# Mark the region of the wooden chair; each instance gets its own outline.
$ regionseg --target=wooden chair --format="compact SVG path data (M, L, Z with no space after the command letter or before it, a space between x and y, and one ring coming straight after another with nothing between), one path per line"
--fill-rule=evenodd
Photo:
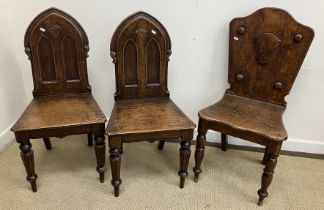
M221 147L224 152L227 148L227 134L266 146L263 162L265 165L261 188L258 192L260 205L268 194L267 190L271 182L279 153L281 149L282 142L287 139L287 134L283 124L282 118L286 105L284 98L289 92L300 68L313 39L314 33L312 29L298 23L286 12L280 9L270 8L263 8L246 17L233 19L230 24L229 69L228 79L230 86L220 101L204 109L199 112L199 120L194 172L196 183L202 170L201 165L204 154L204 147L206 139L206 134L209 129L221 132Z
M24 112L12 128L12 130L15 134L16 140L20 144L21 156L27 172L27 179L31 184L33 192L37 191L36 181L37 177L34 165L34 156L30 139L43 138L45 145L49 151L52 147L49 137L63 137L67 135L80 134L88 134L88 145L92 146L92 134L95 135L95 151L98 165L97 170L100 175L100 181L104 182L105 162L105 125L106 119L96 102L91 93L91 88L88 83L86 59L89 48L87 36L79 23L73 18L67 14L55 8L50 8L40 14L32 21L27 30L25 36L25 51L32 65L33 81L34 82L33 99Z
M108 134L110 150L110 160L112 172L112 185L114 186L115 196L119 196L119 187L121 183L120 174L120 167L122 144L141 141L150 141L163 140L181 139L180 158L180 168L179 172L180 180L180 187L183 188L185 179L188 174L187 169L190 156L190 145L193 135L195 124L185 116L183 112L179 109L169 97L169 92L167 86L167 73L169 57L171 53L171 44L169 36L163 25L157 20L151 16L143 12L138 12L125 19L118 27L114 33L111 42L111 54L115 68L116 83L115 104L113 108L106 133Z

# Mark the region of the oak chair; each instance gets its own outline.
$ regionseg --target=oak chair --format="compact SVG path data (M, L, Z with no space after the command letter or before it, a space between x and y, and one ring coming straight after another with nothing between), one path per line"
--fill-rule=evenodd
M282 117L286 107L285 96L288 95L313 39L314 33L312 29L297 22L284 10L273 8L263 8L246 17L233 19L230 24L229 45L229 70L228 81L230 85L221 100L199 112L199 120L197 142L195 154L195 165L194 169L196 183L202 170L201 165L204 154L204 149L206 138L206 134L209 129L221 132L221 149L226 152L227 146L227 134L266 146L263 161L265 166L262 178L261 188L258 192L259 198L258 204L262 205L264 198L268 196L267 190L272 180L274 171L281 148L282 142L287 139L287 134L283 124Z
M169 36L163 25L153 17L143 12L138 12L125 19L117 28L112 38L110 48L115 68L116 85L115 102L108 124L106 132L108 136L110 149L110 161L112 173L112 182L115 196L119 197L119 187L121 183L120 175L120 171L122 144L141 141L174 140L181 140L180 157L180 169L178 174L180 177L180 187L183 188L185 179L188 174L187 169L190 156L190 146L195 125L174 103L169 97L169 92L167 86L167 74L169 57L171 54L171 44Z
M39 14L32 22L27 29L25 36L25 51L31 63L34 86L33 95L34 97L22 115L11 129L15 134L16 140L20 145L21 155L27 174L27 179L31 184L33 192L37 191L36 181L37 177L34 164L34 155L30 139L43 138L47 150L52 148L50 137L63 137L67 135L80 134L88 134L88 145L92 146L92 135L94 135L95 147L95 152L97 160L97 170L100 175L100 181L104 182L105 162L105 125L106 119L91 93L91 88L88 81L86 60L89 49L87 36L81 26L76 20L66 13L55 8L51 8Z

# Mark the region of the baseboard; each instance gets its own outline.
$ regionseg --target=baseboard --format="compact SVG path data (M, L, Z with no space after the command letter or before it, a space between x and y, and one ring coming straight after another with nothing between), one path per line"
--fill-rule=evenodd
M288 138L287 140L283 142L282 150L290 152L297 152L315 154L323 155L324 153L324 142L320 142L307 140L302 140L298 139ZM250 142L246 141L233 137L228 136L228 140L229 144L234 145L248 147L263 148L263 146ZM207 142L214 143L220 143L220 133L212 131L208 131L206 137ZM195 136L197 135L197 131L195 131Z
M0 153L5 150L14 139L14 133L9 129L13 126L11 124L9 127L4 130L0 133Z

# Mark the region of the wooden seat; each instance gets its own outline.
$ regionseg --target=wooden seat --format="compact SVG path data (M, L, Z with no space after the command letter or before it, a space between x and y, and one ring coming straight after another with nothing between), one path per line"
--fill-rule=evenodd
M105 125L106 119L95 100L91 94L91 88L88 81L86 59L89 48L87 36L78 22L70 16L62 11L54 8L50 8L40 14L32 21L27 30L25 36L25 51L31 61L34 85L33 95L34 97L24 112L11 129L15 133L16 141L20 144L21 156L24 163L27 174L27 179L31 184L33 192L37 191L36 181L37 177L34 164L34 155L30 139L43 138L47 150L53 149L50 141L50 137L63 137L67 135L80 134L88 134L88 145L92 147L93 135L95 135L95 151L97 159L97 170L100 175L100 181L104 183L105 161Z
M159 149L163 149L164 140L181 140L180 157L180 169L178 173L180 177L180 187L183 188L185 179L188 174L187 169L190 156L190 146L195 125L169 98L169 92L167 86L167 66L171 52L171 45L169 35L161 23L151 16L143 12L138 12L128 17L119 25L114 34L111 41L111 55L115 64L116 85L115 104L108 125L106 132L109 138L110 154L110 159L112 174L112 180L111 182L114 187L115 197L119 196L119 187L121 183L120 174L120 164L123 143L128 143L140 141L160 141Z
M106 119L98 105L94 99L92 95L85 94L87 95L62 95L42 97L37 97L33 99L24 112L12 128L13 132L19 132L28 131L29 133L34 132L37 136L37 133L46 131L48 129L52 130L46 132L55 132L59 129L72 126L81 127L85 125L94 124L99 124L106 120Z
M227 134L265 146L265 152L263 162L265 166L262 178L261 188L258 192L259 196L259 206L263 203L264 198L268 196L267 190L272 180L274 171L281 148L282 142L287 139L287 134L283 124L282 117L286 107L285 96L288 95L313 39L314 33L312 29L297 22L284 10L273 8L263 8L246 17L233 19L230 24L229 59L228 80L230 87L219 102L200 111L194 170L196 183L198 179L198 175L202 172L201 165L204 155L204 148L206 140L206 134L209 129L221 132L221 147L224 152L227 148Z
M257 142L261 143L268 140L279 141L287 140L287 134L282 121L282 115L286 107L263 102L230 94L225 93L223 98L218 102L204 109L199 112L199 117L202 118L211 123L217 123L223 125L217 130L223 133L231 133L232 136L247 136Z
M191 120L188 119L179 108L175 105L173 101L168 98L145 98L143 99L138 99L120 100L116 102L109 121L109 126L107 129L107 135L112 136L132 134L143 134L155 132L170 132L174 131L190 129L194 129L195 127ZM168 133L166 133L162 139L167 138ZM172 133L169 138L173 138Z

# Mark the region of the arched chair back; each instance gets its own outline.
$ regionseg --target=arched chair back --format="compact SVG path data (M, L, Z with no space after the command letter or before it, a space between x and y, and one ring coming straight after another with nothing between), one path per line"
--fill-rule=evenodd
M171 53L171 44L169 36L163 25L153 17L146 13L142 12L137 12L124 20L115 31L111 41L111 55L115 64L116 88L115 99L130 98L157 97L169 97L169 92L167 86L167 82L168 60Z
M33 95L36 96L47 95L87 93L91 92L91 88L88 82L86 57L89 55L87 53L89 49L87 36L80 24L76 20L66 13L55 8L50 8L40 14L32 21L27 30L25 36L25 51L31 61L34 85Z

